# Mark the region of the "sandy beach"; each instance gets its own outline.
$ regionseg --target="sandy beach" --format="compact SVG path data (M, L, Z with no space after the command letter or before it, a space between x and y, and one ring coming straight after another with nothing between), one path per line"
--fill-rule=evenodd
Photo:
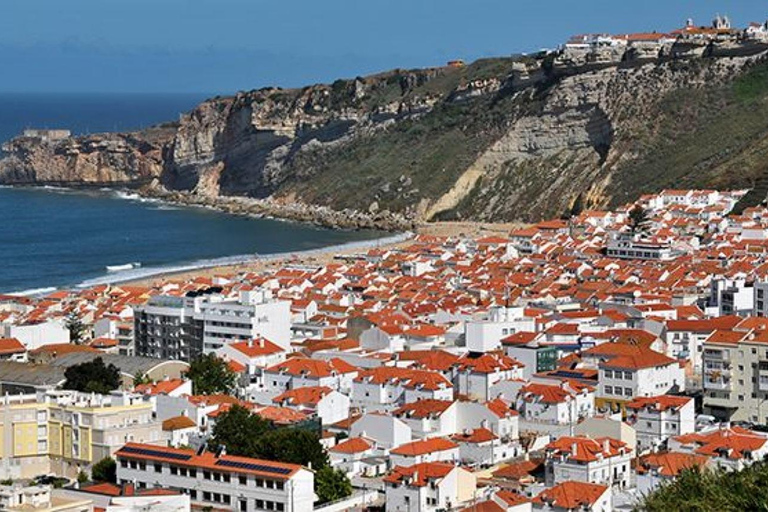
M119 284L135 286L156 286L169 281L188 281L198 278L235 275L246 272L259 272L278 269L287 265L305 266L324 266L334 261L336 256L340 254L354 254L359 251L352 250L340 250L336 247L330 247L326 249L320 249L309 254L289 254L283 257L275 257L267 259L256 259L252 261L230 265L217 266L178 272L163 273L134 280L125 281ZM463 236L475 238L497 235L506 235L510 231L524 225L519 223L488 223L466 222L437 222L420 224L415 231L415 235L428 235L444 237L457 236ZM375 240L371 241L373 246L380 248L396 248L406 246L413 242L409 240L377 245ZM366 249L359 252L368 252Z

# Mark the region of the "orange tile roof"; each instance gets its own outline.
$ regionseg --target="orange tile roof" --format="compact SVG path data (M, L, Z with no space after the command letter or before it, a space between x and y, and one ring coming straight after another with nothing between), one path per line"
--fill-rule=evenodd
M165 431L172 431L184 429L197 427L196 423L190 418L183 415L178 416L167 419L162 422L162 429Z
M593 439L585 436L563 436L551 442L546 446L546 450L550 453L564 456L571 460L579 462L589 462L598 461L598 454L604 458L612 457L631 452L631 450L624 442L607 437Z
M135 392L150 395L168 394L180 386L183 385L185 381L181 379L167 379L169 380L164 380L154 383L142 384L135 387Z
M451 437L455 441L461 443L479 444L493 441L499 438L493 432L486 428L476 428L470 432L466 432L455 434Z
M401 445L391 450L390 454L406 456L417 456L459 448L457 444L445 438L437 437L438 438L433 438L415 441Z
M676 452L666 452L664 453L654 453L641 457L638 467L638 472L643 473L653 470L657 471L659 475L667 477L674 477L678 476L682 470L697 467L704 467L708 462L710 458L700 455Z
M694 399L689 397L666 395L660 395L662 396L648 397L638 397L626 404L626 408L637 410L646 408L650 408L660 412L663 411L680 408L689 403Z
M116 457L134 460L165 462L180 466L213 470L221 472L251 474L278 480L287 480L302 468L299 465L230 455L223 455L217 458L215 454L207 451L198 456L195 451L190 449L174 448L138 443L128 443L115 453ZM232 463L239 463L254 464L284 470L284 473L253 469L246 467L234 467L216 464L220 459Z
M346 439L330 449L331 452L348 454L361 453L370 450L374 445L373 441L360 437Z
M423 399L415 402L409 403L402 406L392 412L392 416L420 419L439 416L455 402L447 400Z
M26 348L18 339L14 338L0 338L0 355L10 355L15 354L22 353L26 352Z
M277 354L285 351L281 347L270 341L263 338L257 338L259 339L237 342L229 344L229 347L242 353L248 357L253 358L268 355Z
M296 388L285 392L273 398L272 401L276 403L281 403L285 405L309 405L316 406L320 400L333 391L332 389L326 386L308 386L306 387Z
M591 507L601 498L608 488L607 486L575 481L566 481L542 492L532 500L534 504L549 505L549 506L567 510L573 510Z
M401 466L397 466L382 480L388 483L398 484L406 482L409 486L416 487L425 487L429 482L439 480L443 478L456 468L453 463L433 462L431 463L421 463L406 467Z

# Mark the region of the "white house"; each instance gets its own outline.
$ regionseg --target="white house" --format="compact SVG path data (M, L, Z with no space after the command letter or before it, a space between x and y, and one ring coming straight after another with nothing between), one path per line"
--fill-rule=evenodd
M439 510L449 510L473 499L476 488L476 480L474 474L463 468L452 463L438 462L417 464L407 467L396 467L384 480L386 497L387 511L396 512L435 512Z
M543 491L532 500L533 511L552 512L612 512L612 486L575 481L565 481Z
M501 381L519 379L523 379L523 364L508 356L501 354L484 353L476 357L466 355L459 359L455 382L459 393L472 399L485 401L491 398L490 393L492 386Z
M273 402L280 406L290 408L311 416L317 416L323 425L335 423L349 417L350 405L350 400L348 396L328 387L320 386L304 387L289 390L273 398Z
M671 437L695 432L695 411L694 398L688 397L663 395L652 397L638 397L626 405L628 423L635 428L637 434L638 452L657 451L664 442Z
M441 437L431 438L409 442L392 448L389 453L391 467L400 466L409 466L426 462L457 462L460 456L459 445L449 439Z
M380 410L391 410L403 404L423 399L448 400L453 400L453 386L444 376L437 372L397 367L379 367L372 369L361 371L352 384L351 400L353 406L366 408L371 411Z
M359 419L352 424L350 431L350 438L357 437L361 437L374 440L380 448L389 450L395 447L410 442L412 439L410 427L402 421L384 414L376 413L368 413L362 415Z
M563 436L547 445L545 450L546 454L546 479L549 485L554 485L573 480L582 482L628 488L633 486L633 471L630 466L630 462L633 456L633 451L627 447L625 443L609 438L599 438L595 439L583 436Z
M530 383L520 388L517 398L517 409L526 420L559 425L574 424L583 419L594 415L595 405L595 399L594 390L588 386L584 386L577 390L570 387L568 383L564 382L558 385Z

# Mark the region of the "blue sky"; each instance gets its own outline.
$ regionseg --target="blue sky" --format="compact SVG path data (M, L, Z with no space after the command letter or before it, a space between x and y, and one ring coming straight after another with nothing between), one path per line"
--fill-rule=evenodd
M225 93L270 85L294 86L366 74L396 67L417 67L441 64L452 58L472 59L552 48L573 33L588 32L664 31L681 26L686 17L693 17L698 24L707 24L716 13L729 14L737 25L768 19L768 3L764 0L643 0L631 3L624 0L126 0L6 0L0 12L0 57L4 71L0 80L0 91L71 92L192 92Z

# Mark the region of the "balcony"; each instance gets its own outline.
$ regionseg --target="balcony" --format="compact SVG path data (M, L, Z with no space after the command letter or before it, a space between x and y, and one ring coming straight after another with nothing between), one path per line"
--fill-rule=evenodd
M729 378L716 378L713 376L706 376L703 382L704 389L709 390L731 390L732 382Z
M721 361L726 362L730 361L730 352L723 350L705 349L702 354L702 358L705 362L714 361Z

